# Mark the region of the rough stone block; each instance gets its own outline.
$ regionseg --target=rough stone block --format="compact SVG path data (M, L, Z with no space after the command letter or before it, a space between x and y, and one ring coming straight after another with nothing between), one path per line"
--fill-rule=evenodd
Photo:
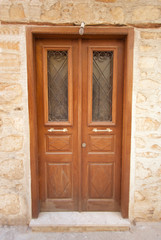
M135 193L135 201L144 201L145 199L145 198L141 192L137 191Z
M161 39L161 33L153 32L141 32L141 34L140 34L142 39L156 39L154 40L158 39Z
M41 17L40 15L41 20L45 20L46 21L51 20L55 21L53 20L57 20L60 19L61 14L60 12L61 6L60 2L56 2L56 3L49 7L51 8L47 9L43 8L42 10Z
M0 35L15 35L13 36L18 35L19 35L20 31L20 28L16 26L2 26L4 25L0 26Z
M6 82L14 81L15 82L20 80L20 73L9 73L5 72L7 73L3 72L0 72L0 82L5 82L6 85Z
M5 104L7 104L20 103L22 98L22 89L20 84L12 84L4 83L0 83L0 93L1 91L0 100L0 105Z
M147 98L145 95L139 92L138 92L136 100L137 103L141 103L146 102Z
M141 69L154 70L154 67L156 67L157 59L156 57L140 57L138 64L139 68Z
M155 158L159 156L161 154L154 152L142 152L144 153L140 152L142 153L136 153L136 157L137 157L141 158L139 157L144 158L148 158L146 159L151 158Z
M145 79L147 80L143 80L139 81L139 89L144 90L158 89L160 86L160 85L157 81L150 79Z
M152 147L152 149L160 152L161 150L161 146L157 145L159 144L156 144L152 145L151 149Z
M22 160L10 159L6 159L8 160L5 160L1 162L0 163L0 176L7 179L12 180L17 180L22 179L24 175L23 162Z
M14 50L19 51L19 42L15 42L11 41L13 42L9 41L0 41L0 47L1 49L10 50Z
M20 67L21 63L20 60L20 56L17 54L1 53L0 54L0 69L9 70L9 69L13 71L13 72L17 72L20 71Z
M135 140L136 148L145 148L146 144L145 146L145 142L144 139L140 137L136 137Z
M5 152L9 152L18 151L22 149L23 143L23 137L18 135L11 135L6 137L0 138L0 151Z
M123 8L119 7L115 7L111 9L110 12L112 16L114 22L117 23L122 24L124 21L124 13Z
M11 5L9 11L9 15L11 20L21 20L25 19L25 15L23 6L22 4L18 4L14 3L16 4Z
M160 13L161 13L159 8L154 6L145 6L147 5L138 7L133 11L132 16L132 21L137 22L149 21L153 21L159 19L160 17Z
M136 178L143 179L144 179L148 178L152 176L152 172L150 168L145 168L143 164L138 162L136 165Z
M152 50L152 46L150 45L144 44L146 45L141 45L140 48L140 50L144 52L148 52L148 51Z
M0 213L6 215L14 215L19 213L20 209L20 205L19 196L15 194L2 194L4 195L0 195Z
M80 3L76 4L73 8L73 10L71 14L71 18L75 20L76 22L80 22L84 21L85 22L89 22L90 20L89 4L83 3Z
M136 121L136 130L139 131L154 131L158 130L158 127L159 129L161 123L155 119L148 117L139 117L141 118L137 118Z

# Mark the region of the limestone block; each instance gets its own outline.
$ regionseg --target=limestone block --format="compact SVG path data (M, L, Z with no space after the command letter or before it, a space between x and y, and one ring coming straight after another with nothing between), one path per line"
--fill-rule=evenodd
M140 179L144 179L148 178L152 176L152 172L150 168L145 168L143 164L139 162L136 164L136 178Z
M44 21L52 20L56 20L60 19L61 13L61 3L59 2L57 2L54 4L48 9L43 8L41 14L40 18L42 19L40 20L46 20Z
M137 191L135 193L135 201L144 201L145 199L145 198L141 192Z
M0 176L7 179L12 180L18 180L23 178L24 174L23 165L23 161L21 160L12 159L9 159L5 160L1 162L0 163Z
M139 115L147 114L148 110L147 111L147 106L140 107L136 106L136 114ZM138 105L139 105L139 104L138 103Z
M146 39L161 39L161 33L151 32L141 32L140 36L141 34L141 38Z
M0 138L0 151L5 152L11 152L21 150L23 145L23 137L18 135L11 135L6 137Z
M20 79L20 73L9 73L5 72L7 73L4 72L0 72L0 82L6 82L15 81L19 81Z
M16 42L10 41L0 41L0 49L14 50L19 51L19 42L14 41Z
M146 52L150 51L152 48L152 46L151 45L145 44L146 45L141 45L140 48L141 51Z
M160 152L161 150L161 146L157 145L159 144L154 144L154 146L153 144L151 148Z
M0 9L0 20L5 20L9 19L9 5L5 4L1 4Z
M90 21L90 15L91 13L89 11L89 5L86 3L79 3L75 5L74 4L73 10L71 14L71 18L75 20L73 21L79 22L83 22L81 21L88 22Z
M4 83L0 83L0 93L1 91L0 100L0 104L7 104L16 103L20 103L22 98L22 89L20 84L12 84Z
M135 206L134 215L136 216L136 220L138 221L142 221L147 219L151 220L149 219L152 219L154 211L154 207L151 207L151 202L149 200L145 200L143 201L139 201L135 202Z
M135 22L136 22L153 21L159 19L160 17L160 8L156 6L157 7L153 6L141 6L139 7L138 7L133 11L132 16L132 21Z
M19 35L20 31L20 28L16 26L0 26L0 35Z
M146 102L147 98L145 95L139 92L138 91L136 101L137 103L141 103Z
M155 158L159 156L161 154L154 152L145 152L141 153L136 153L136 157L137 157L141 158L139 157L144 158L148 158L146 159L151 158Z
M150 79L145 79L147 80L143 80L139 81L139 88L142 90L148 90L155 89L159 89L160 85L157 81Z
M20 69L21 62L20 61L20 56L17 54L1 53L0 54L0 69L2 69L2 68L7 70L12 69L13 72L18 72Z
M138 64L139 68L142 69L153 70L154 68L155 66L156 68L157 58L153 57L140 57Z
M145 148L146 144L145 146L145 142L144 139L140 137L136 137L135 140L136 149L137 148Z
M20 205L19 196L15 194L2 194L4 195L0 195L0 213L6 215L14 215L19 213L20 209Z
M115 23L119 23L120 24L124 22L124 13L123 8L119 7L115 7L111 9L110 12L112 16L113 20Z
M105 22L109 21L109 17L111 17L111 14L110 16L109 11L106 5L107 4L103 4L100 8L100 3L96 3L94 6L93 10L92 8L93 11L91 11L91 15L90 17L93 23L93 19L94 20L98 22Z
M40 6L31 5L33 6L29 7L29 16L30 20L36 21L40 20L41 10Z
M3 117L3 124L4 132L8 133L8 129L10 129L10 131L21 133L19 132L23 132L24 128L24 118L22 116L18 117L15 117L15 116L11 118L7 117Z
M25 19L25 15L23 6L22 4L18 4L14 3L16 4L11 5L9 11L9 15L11 20L21 20Z
M137 118L136 121L136 130L139 131L154 131L158 130L158 129L160 126L160 122L159 122L155 119L148 117L140 117L142 118Z
M149 134L148 137L153 139L161 139L161 135L155 134ZM159 140L159 141L160 141L161 140Z

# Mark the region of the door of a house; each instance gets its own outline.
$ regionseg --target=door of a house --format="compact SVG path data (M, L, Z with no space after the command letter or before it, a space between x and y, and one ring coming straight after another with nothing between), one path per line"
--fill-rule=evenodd
M36 40L36 68L37 90L37 113L38 131L39 185L40 203L41 211L120 211L121 170L122 128L123 67L124 57L124 45L122 40L116 39L65 39L41 38Z

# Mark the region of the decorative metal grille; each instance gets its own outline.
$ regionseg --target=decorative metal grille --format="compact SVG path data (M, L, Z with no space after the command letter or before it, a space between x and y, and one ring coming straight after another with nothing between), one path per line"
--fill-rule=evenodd
M68 52L66 51L59 51L51 50L47 52L48 66L48 120L51 121L68 121Z
M113 52L111 51L93 51L93 85L92 106L92 121L112 121L112 100L113 80Z

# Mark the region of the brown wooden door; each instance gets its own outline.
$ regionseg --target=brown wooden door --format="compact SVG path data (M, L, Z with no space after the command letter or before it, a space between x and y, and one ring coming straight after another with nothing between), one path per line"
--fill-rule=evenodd
M58 39L37 39L36 44L37 112L38 126L38 143L40 199L40 203L41 211L119 211L120 207L121 138L122 126L122 99L123 77L123 44L121 40L112 40Z
M83 93L82 124L82 141L87 146L82 148L82 209L87 211L120 211L120 195L121 179L120 175L121 171L121 146L122 124L122 98L123 76L123 44L121 41L109 40L85 40L83 43L82 59L83 71Z

